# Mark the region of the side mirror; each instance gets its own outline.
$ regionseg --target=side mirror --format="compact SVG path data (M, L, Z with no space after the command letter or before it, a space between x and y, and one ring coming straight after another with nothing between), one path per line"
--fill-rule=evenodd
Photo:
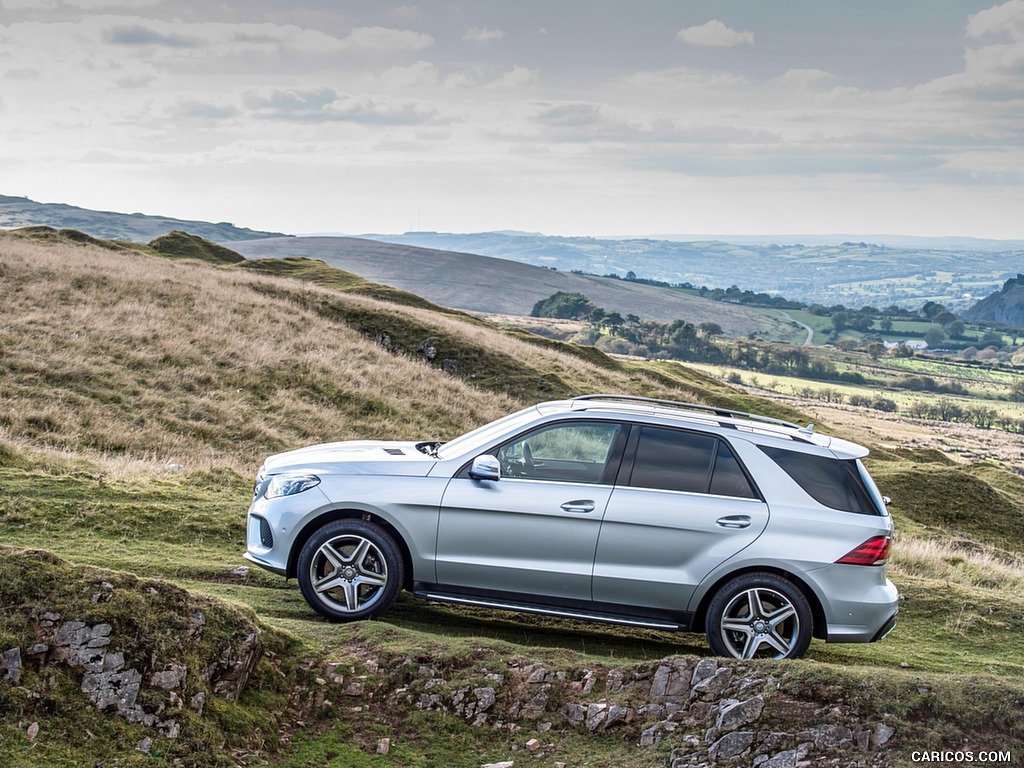
M468 474L472 479L496 481L500 480L500 465L498 460L495 456L489 455L481 455L474 459Z

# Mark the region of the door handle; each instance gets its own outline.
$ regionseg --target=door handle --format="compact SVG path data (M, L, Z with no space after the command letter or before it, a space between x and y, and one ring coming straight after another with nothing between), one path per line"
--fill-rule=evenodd
M581 513L588 513L593 512L596 507L595 502L591 500L575 500L566 502L561 505L561 509L562 509L568 512Z
M744 515L735 515L733 516L727 516L717 519L716 524L720 527L732 529L743 529L749 527L752 521L750 516Z

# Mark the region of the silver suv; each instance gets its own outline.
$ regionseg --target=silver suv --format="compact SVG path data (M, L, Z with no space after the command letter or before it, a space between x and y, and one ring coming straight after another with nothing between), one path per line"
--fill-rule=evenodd
M532 406L447 442L353 441L314 446L269 457L260 469L248 515L246 559L280 575L297 578L304 598L321 615L336 621L367 619L385 612L403 587L425 599L670 630L704 631L715 654L740 658L800 658L814 637L833 642L870 642L884 637L895 625L898 592L886 576L886 560L893 528L884 500L862 463L866 448L776 419L701 405L615 395L592 395Z

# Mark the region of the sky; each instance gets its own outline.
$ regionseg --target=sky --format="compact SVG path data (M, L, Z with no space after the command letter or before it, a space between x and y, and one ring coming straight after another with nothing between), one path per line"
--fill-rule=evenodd
M958 0L487 0L398 2L355 0L0 0L0 193L96 209L175 216L291 233L515 230L581 236L688 234L868 233L1024 239L1024 1Z

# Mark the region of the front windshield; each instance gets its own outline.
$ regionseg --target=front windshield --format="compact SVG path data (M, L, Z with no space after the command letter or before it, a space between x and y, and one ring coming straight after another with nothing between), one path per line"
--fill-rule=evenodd
M510 424L519 421L523 421L528 416L536 415L536 406L525 409L484 425L438 447L436 455L439 459L444 460L455 458L470 450L474 445L483 446L488 444L508 430Z

